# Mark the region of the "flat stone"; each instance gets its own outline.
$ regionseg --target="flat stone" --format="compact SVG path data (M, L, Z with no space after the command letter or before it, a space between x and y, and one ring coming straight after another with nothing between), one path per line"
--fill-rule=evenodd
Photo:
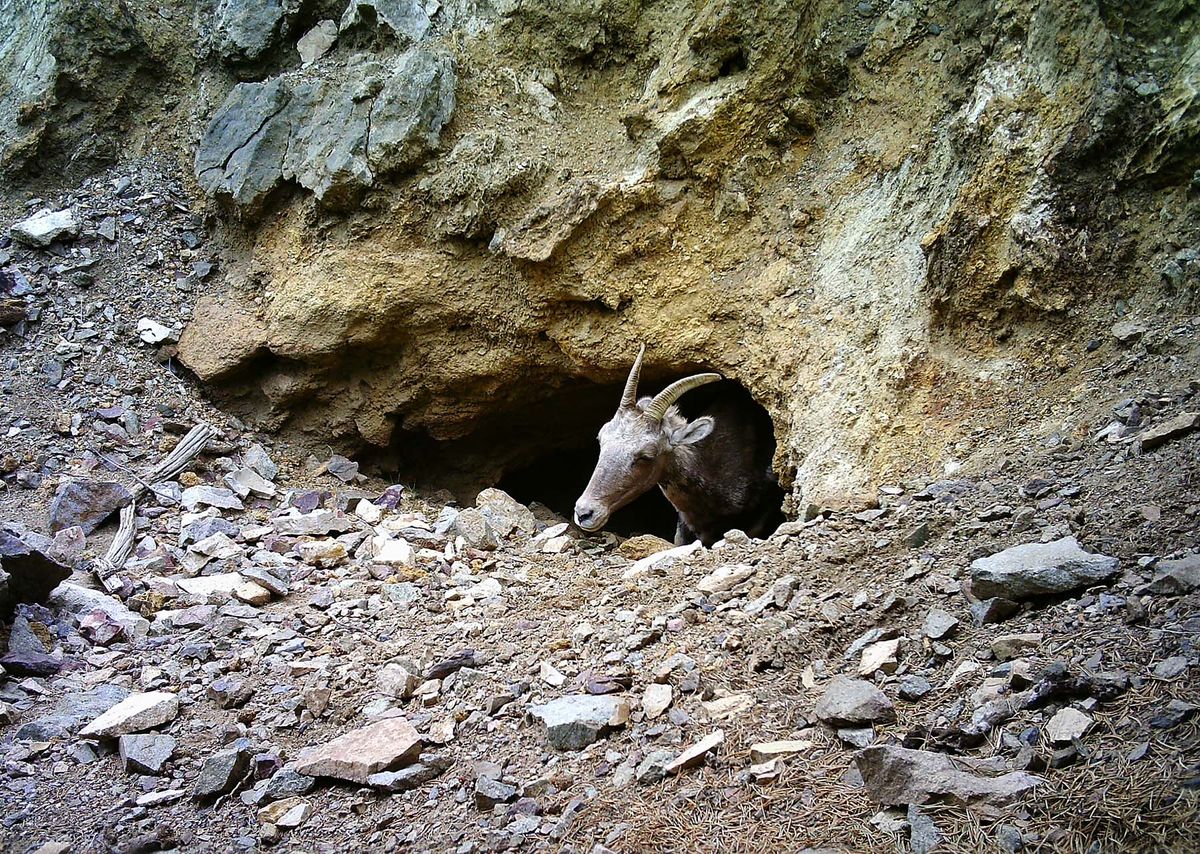
M1091 717L1084 713L1071 707L1064 707L1051 718L1046 725L1045 730L1047 736L1052 742L1057 744L1068 743L1083 736L1093 722Z
M1167 680L1172 680L1180 676L1185 673L1189 665L1188 659L1183 656L1171 656L1157 663L1153 669L1153 675L1157 678Z
M251 494L264 498L274 498L278 492L274 484L252 468L246 467L235 471L225 476L224 481L227 486L243 499Z
M1084 552L1073 535L1048 543L1032 543L1015 546L988 557L977 559L971 563L972 588L975 595L982 598L998 596L1014 600L1036 596L1064 593L1105 580L1117 571L1120 562L1115 558Z
M1042 779L1023 772L997 773L996 762L904 748L894 745L874 745L859 751L855 757L855 764L862 776L867 793L873 799L885 805L910 804L924 804L936 797L944 796L960 802L983 802L995 805L1010 803L1033 789Z
M807 752L813 748L814 742L807 740L783 740L781 741L763 742L752 744L750 749L752 761L756 763L767 762L777 758L781 758Z
M723 744L725 736L723 729L717 729L693 745L687 748L666 766L665 770L666 774L676 773L703 763L705 757Z
M894 673L898 666L898 652L901 641L899 637L889 640L879 641L869 645L863 650L859 670L859 676L871 676L877 672Z
M663 714L671 705L673 698L673 689L671 685L663 683L653 683L646 688L642 701L642 708L647 720L652 720Z
M192 511L201 506L208 506L221 509L240 510L244 509L242 502L233 491L222 487L215 487L201 484L184 490L181 497L181 503L185 509Z
M1200 554L1193 553L1178 559L1159 561L1156 571L1151 581L1137 588L1138 595L1150 594L1178 596L1200 589Z
M268 804L258 811L257 816L260 823L277 825L278 827L293 828L300 826L311 814L311 803L299 797L291 797Z
M324 744L304 749L295 764L296 770L302 774L319 777L331 777L365 785L370 775L408 765L421 755L422 741L415 728L404 718L386 718L338 737Z
M297 51L301 58L302 64L306 66L312 64L324 56L332 47L338 38L338 30L337 25L334 21L326 19L320 21L301 37L296 44Z
M939 640L953 635L960 624L959 620L944 610L936 609L931 609L927 615L922 628L922 634L930 639Z
M66 481L61 483L50 505L50 529L53 534L72 527L80 527L85 535L92 534L112 513L132 502L132 494L122 485L116 482L94 481Z
M32 247L46 247L60 238L77 235L80 230L80 225L73 212L69 209L54 211L47 209L41 209L29 217L13 225L10 230L13 239Z
M545 724L547 741L554 749L562 751L577 751L598 740L609 730L624 725L629 719L629 706L626 700L608 695L569 695L529 708L529 715Z
M993 654L1001 661L1007 661L1019 657L1029 650L1037 648L1042 642L1044 638L1043 633L1025 633L1023 634L1002 635L994 638L990 645Z
M820 700L816 704L815 713L819 719L834 726L852 726L893 720L895 716L893 704L873 683L839 676L831 680Z
M131 695L103 713L80 731L80 736L111 737L141 732L167 723L175 719L179 712L179 700L175 694L166 692L145 692Z
M118 744L119 753L125 773L160 774L167 761L172 757L176 747L176 739L172 736L160 734L128 734L120 736Z
M212 575L200 576L192 578L173 578L174 582L179 589L185 593L196 597L205 598L213 594L222 594L233 595L240 585L245 584L245 579L238 573L220 573Z
M1154 425L1139 435L1138 440L1142 451L1148 451L1188 434L1200 426L1200 412L1184 412L1170 419Z
M733 719L744 715L754 707L755 703L754 697L749 694L740 693L716 698L702 703L702 708L706 717L713 721L721 721Z
M271 521L279 534L286 536L325 536L344 533L355 529L356 524L350 517L340 511L326 510L317 510L309 513L277 517Z
M437 754L429 754L422 757L421 761L399 771L386 771L371 775L368 779L368 785L375 789L388 792L397 792L410 790L426 784L440 776L450 765L450 758Z
M730 564L717 567L714 571L700 580L696 585L697 589L706 594L712 594L729 591L753 577L757 571L753 566L741 564L736 565Z
M517 799L517 788L485 775L481 775L475 780L474 791L474 797L476 808L482 811L489 811L498 804L513 802Z

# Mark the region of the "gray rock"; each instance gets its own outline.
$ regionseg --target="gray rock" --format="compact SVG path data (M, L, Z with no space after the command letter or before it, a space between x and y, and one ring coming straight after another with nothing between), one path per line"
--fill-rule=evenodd
M652 784L660 781L665 778L667 768L676 758L678 754L672 750L659 749L651 752L638 764L635 775L638 782L644 784Z
M167 692L148 692L130 695L104 712L80 731L80 736L112 737L139 732L157 727L174 720L179 711L179 700L175 694Z
M232 675L226 675L212 682L208 687L206 692L208 697L224 709L239 708L247 703L253 695L254 689L242 679Z
M1139 587L1137 594L1182 595L1200 588L1200 554L1190 554L1178 559L1160 561L1151 581Z
M321 58L332 48L338 37L338 27L334 21L326 19L319 22L314 26L299 39L296 46L303 65L307 66L312 64Z
M261 799L262 803L272 802L302 795L311 791L315 784L315 778L298 772L294 768L284 767L272 776L268 782Z
M22 602L44 602L49 598L52 590L71 575L71 569L55 560L48 554L50 547L41 548L26 541L7 529L0 526L0 569L8 577L0 576L4 583L0 585L0 612L10 609L14 604Z
M128 734L120 737L117 745L125 773L160 774L167 761L172 757L176 747L176 739L168 735L156 734Z
M387 771L370 775L367 780L368 785L381 791L394 792L406 791L428 783L440 776L450 765L449 757L438 754L427 754L422 757L420 762L397 771Z
M371 9L377 22L387 26L398 36L413 42L420 41L432 25L429 16L425 10L425 4L417 0L351 0L339 24L339 29L344 31L359 24L363 21L362 9Z
M919 675L912 674L904 677L901 681L898 690L898 695L903 699L910 701L917 700L929 693L933 687L929 680Z
M935 850L941 840L941 834L932 819L915 804L910 804L907 811L910 833L910 845L912 854L928 854Z
M50 529L53 534L72 527L80 527L85 534L92 534L112 513L132 502L132 494L122 485L115 482L93 481L66 481L61 483L50 505Z
M241 568L240 574L265 588L275 596L286 596L290 591L289 582L281 578L273 572L257 566L250 566Z
M1170 419L1156 424L1139 435L1138 440L1142 451L1148 451L1188 434L1200 426L1200 412L1184 412Z
M548 744L556 750L567 751L580 750L599 739L610 729L622 726L628 721L629 708L627 700L609 695L569 695L529 708L529 715L545 724Z
M251 753L248 741L212 755L205 760L199 776L193 786L192 797L198 800L216 797L230 791L247 776L250 766Z
M323 78L309 77L306 72L294 72L260 83L243 83L235 86L210 122L198 146L194 169L200 184L212 197L242 207L252 216L261 210L271 193L288 179L312 191L329 208L352 206L375 180L414 166L436 148L454 107L455 75L450 57L417 46L384 64L366 55L354 57L340 77Z
M485 515L480 511L472 508L468 508L461 511L456 517L454 525L456 534L461 537L469 548L485 550L493 550L499 547L500 543L498 536Z
M278 467L273 461L268 453L261 444L253 443L248 448L243 455L243 462L245 466L256 472L268 481L274 481L278 476L279 472Z
M80 618L98 609L113 621L122 627L128 637L133 638L144 636L149 632L149 621L131 610L113 597L101 591L83 587L66 581L58 585L48 597L48 604Z
M201 506L214 507L220 509L240 510L244 509L243 504L235 493L226 488L209 486L203 484L183 490L180 501L186 510L193 511Z
M1015 546L990 556L973 561L971 565L972 590L979 597L998 596L1014 600L1035 596L1065 593L1107 579L1117 571L1119 562L1116 558L1085 552L1073 536L1068 536L1050 543L1032 543Z
M892 720L895 714L891 701L874 684L861 680L839 676L832 679L820 700L816 704L815 713L819 719L834 726L846 727Z
M506 537L516 529L529 537L537 532L537 520L528 508L501 490L493 488L481 490L476 499L476 507L485 517L499 536Z
M984 625L1001 622L1016 614L1020 609L1020 604L1001 597L992 597L975 602L970 605L971 616L976 625Z
M489 811L498 804L511 802L517 799L517 788L486 775L481 775L476 778L474 789L474 798L477 809L484 811Z
M68 209L54 211L43 209L13 225L10 230L13 239L34 247L44 247L65 236L73 236L79 234L80 226L72 211Z
M216 33L221 53L224 58L236 61L253 61L262 57L285 33L295 12L296 4L281 0L221 0L216 11Z
M979 801L997 805L1008 803L1020 797L1042 782L1038 777L1022 772L997 773L1001 770L995 760L981 760L905 748L894 745L877 745L860 750L855 757L855 764L862 776L868 795L878 802L889 805L906 804L924 804L936 797L945 796L962 803Z
M922 628L922 633L927 637L934 640L938 640L952 635L958 628L960 621L944 610L932 609L927 615Z

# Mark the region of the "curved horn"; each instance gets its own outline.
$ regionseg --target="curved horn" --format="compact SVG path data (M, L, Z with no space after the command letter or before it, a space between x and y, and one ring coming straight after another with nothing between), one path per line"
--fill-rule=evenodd
M681 379L671 384L657 395L646 409L645 414L657 421L661 421L669 407L675 403L683 394L697 387L722 380L721 375L714 373L703 373Z
M639 381L643 358L645 353L645 345L641 344L639 351L627 380L620 404L621 408L631 408L636 404L637 394L637 389Z

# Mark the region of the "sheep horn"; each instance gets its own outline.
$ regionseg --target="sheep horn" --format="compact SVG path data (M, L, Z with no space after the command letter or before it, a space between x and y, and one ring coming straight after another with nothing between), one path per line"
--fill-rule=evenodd
M645 348L643 343L640 348L627 380L620 404L621 408L631 408L635 406L637 398L637 391Z
M671 384L660 392L652 401L645 411L646 415L657 421L661 421L669 407L675 403L683 394L690 390L703 385L719 381L722 379L721 375L714 373L703 373L681 379Z

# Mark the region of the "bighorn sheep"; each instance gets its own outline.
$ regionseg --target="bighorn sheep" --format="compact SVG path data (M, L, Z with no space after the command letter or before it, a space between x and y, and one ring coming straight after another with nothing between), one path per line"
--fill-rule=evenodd
M632 367L616 415L599 430L600 455L589 483L574 507L574 522L586 532L601 530L613 513L657 484L678 513L675 542L682 545L698 538L709 546L731 529L738 528L752 536L767 537L783 519L780 509L783 493L770 467L775 445L769 416L734 391L718 395L700 417L688 421L674 404L687 391L723 379L718 373L703 373L675 381L653 398L637 399L637 389L645 348L643 344Z

